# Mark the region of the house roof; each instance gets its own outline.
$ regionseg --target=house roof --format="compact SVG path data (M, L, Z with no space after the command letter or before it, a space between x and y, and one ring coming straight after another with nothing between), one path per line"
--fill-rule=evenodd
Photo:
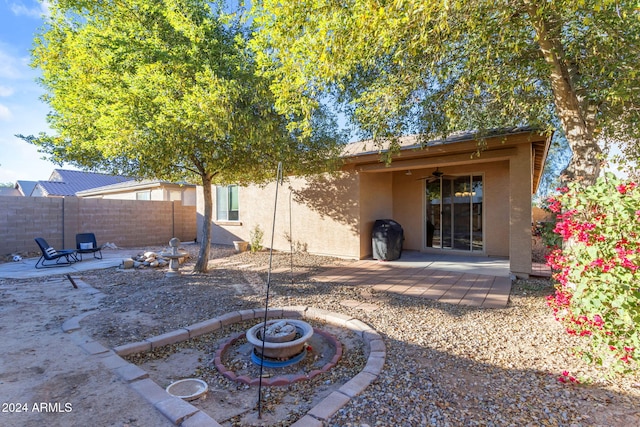
M464 156L462 162L468 162L471 158L466 156L478 153L477 158L481 160L488 155L484 152L502 150L508 145L527 143L532 145L533 164L532 173L533 193L537 190L542 174L552 136L551 134L543 134L539 130L529 127L517 127L508 129L498 129L480 134L474 131L458 132L450 135L446 138L424 142L418 135L403 136L398 139L400 153L393 155L391 164L383 164L380 155L389 151L390 141L382 144L375 144L373 140L360 141L347 144L343 150L342 156L348 164L356 165L360 170L379 171L388 171L410 169L419 164L421 168L430 163L437 165L439 157L456 154ZM482 138L487 145L483 149L476 144ZM462 160L457 159L458 163Z
M184 183L176 183L159 180L130 180L127 181L81 191L77 192L76 195L81 197L120 192L125 191L133 191L161 187L178 187L195 188L197 185Z
M29 197L37 184L37 181L18 180L17 182L16 180L15 188L24 196Z
M77 192L89 189L132 180L132 178L118 175L111 175L99 173L59 169L55 169L48 181L38 181L37 185L46 196L75 196Z
M515 127L507 129L497 129L486 132L481 135L476 131L462 131L453 133L445 138L426 141L421 140L419 135L409 135L398 138L399 147L401 151L410 150L415 150L461 142L478 140L482 138L490 138L522 134L528 134L538 131L530 127ZM342 157L352 157L383 153L388 151L391 141L385 141L377 144L372 140L365 140L350 143L345 146L342 153Z

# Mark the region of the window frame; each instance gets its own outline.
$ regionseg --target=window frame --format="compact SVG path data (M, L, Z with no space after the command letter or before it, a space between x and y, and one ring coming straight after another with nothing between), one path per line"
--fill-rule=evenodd
M237 223L240 221L239 208L239 187L236 183L231 185L221 186L216 186L216 222L226 222Z

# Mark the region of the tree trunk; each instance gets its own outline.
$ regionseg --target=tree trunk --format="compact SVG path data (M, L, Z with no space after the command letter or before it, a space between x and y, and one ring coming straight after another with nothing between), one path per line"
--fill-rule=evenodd
M205 273L208 271L208 264L210 252L211 236L212 210L212 182L211 177L207 174L202 174L203 195L204 211L202 229L202 238L197 262L194 268L194 272Z
M576 86L575 67L567 63L561 39L561 33L557 26L561 24L559 18L549 19L541 11L537 5L530 1L526 1L531 21L537 35L537 41L543 56L550 68L550 77L556 110L566 137L572 152L572 158L569 164L562 174L562 181L578 181L585 185L593 184L600 173L602 152L594 138L593 132L595 121L585 97L581 97Z

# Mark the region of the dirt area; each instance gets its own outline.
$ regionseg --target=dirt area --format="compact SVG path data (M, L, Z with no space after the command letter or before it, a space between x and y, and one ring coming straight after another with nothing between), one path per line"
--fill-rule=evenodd
M127 426L160 426L171 425L160 413L149 409L149 404L113 374L87 355L73 340L73 336L62 331L61 324L67 319L99 307L99 298L73 288L67 280L59 277L42 280L0 280L0 313L3 320L0 326L0 354L0 426L40 427L45 426L88 426L92 425Z
M0 353L0 387L1 391L0 425L43 426L93 425L139 427L171 425L165 418L111 372L85 353L77 344L82 341L82 336L89 337L109 348L173 330L232 311L262 306L264 302L264 279L257 273L236 268L251 261L264 266L267 254L237 255L228 268L213 266L208 275L186 274L195 262L197 247L187 247L192 256L181 268L186 273L180 277L166 278L164 270L150 268L125 270L115 268L91 271L76 277L100 291L95 294L74 288L64 276L54 275L44 279L18 280L0 279L0 314L4 320L0 326ZM213 392L195 404L229 425L251 423L242 414L254 411L258 399L254 388L223 379L210 365L215 346L231 331L227 329L215 336L207 336L197 342L177 348L165 348L137 360L163 388L178 379L206 374ZM293 390L312 389L318 392L291 399L282 391L266 391L263 424L286 425L290 415L302 414L346 380L335 382L325 378L305 387L291 386ZM308 274L318 269L318 262L331 263L330 258L300 256L294 272ZM60 327L67 319L83 314L81 335L64 333ZM221 247L214 249L213 258L225 258L233 255L233 249ZM277 256L276 265L290 265L290 257ZM288 280L288 274L273 274L280 280ZM352 358L362 357L362 348Z

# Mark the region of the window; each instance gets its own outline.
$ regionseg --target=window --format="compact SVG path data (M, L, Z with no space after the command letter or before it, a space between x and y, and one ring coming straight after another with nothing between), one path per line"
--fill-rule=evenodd
M216 195L217 217L218 221L239 221L238 185L230 185L228 186L220 186L216 187Z
M136 192L136 200L151 200L151 191L149 190L145 191Z

